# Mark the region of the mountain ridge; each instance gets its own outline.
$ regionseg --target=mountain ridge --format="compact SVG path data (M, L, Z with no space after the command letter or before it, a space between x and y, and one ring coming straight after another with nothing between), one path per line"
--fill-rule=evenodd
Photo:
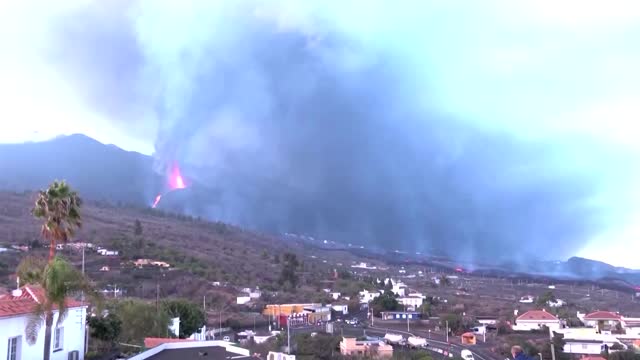
M114 203L122 202L142 207L148 206L155 196L166 188L166 179L153 171L153 157L133 151L127 151L112 144L104 144L83 134L74 134L66 136L60 136L47 141L16 144L0 144L0 167L3 171L0 175L0 190L17 191L30 191L46 187L53 179L68 180L86 198ZM166 193L160 204L160 208L194 216L202 216L211 213L210 208L216 204L224 201L222 191L195 183L193 187L180 192ZM540 266L544 270L553 269L552 273L575 275L591 278L598 274L610 274L637 276L640 284L640 270L636 270L613 266L604 262L574 256L559 264L545 260L542 265L526 266L521 270L530 273L540 273ZM503 264L502 269L510 267Z

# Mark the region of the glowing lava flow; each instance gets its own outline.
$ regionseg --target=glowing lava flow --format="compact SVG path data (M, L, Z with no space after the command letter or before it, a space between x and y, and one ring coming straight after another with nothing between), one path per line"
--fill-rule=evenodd
M152 208L156 208L156 207L160 201L162 197L162 194L158 194L155 199L152 205Z
M174 190L179 189L185 189L186 185L184 180L180 172L180 170L177 164L173 165L169 178L169 183L168 183L170 190L165 193L165 194ZM162 193L157 195L152 205L152 208L156 208L162 198L163 194Z

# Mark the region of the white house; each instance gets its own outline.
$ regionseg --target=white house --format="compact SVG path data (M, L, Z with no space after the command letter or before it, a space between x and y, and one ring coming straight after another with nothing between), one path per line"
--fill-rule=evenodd
M0 359L19 360L41 359L43 355L45 329L44 324L39 330L35 344L29 345L26 339L25 328L34 307L43 300L44 294L41 288L28 285L14 291L10 294L0 295ZM56 326L58 318L58 312L54 311L54 327L51 340L51 360L67 360L73 358L80 360L84 359L85 348L86 306L72 299L67 299L67 315L60 324Z
M397 299L400 304L404 306L411 307L413 307L413 309L417 309L418 308L422 305L423 301L422 297L413 296L410 296L406 297L401 297Z
M498 317L496 316L476 316L476 321L482 325L496 325L498 321Z
M600 325L609 326L614 326L622 321L622 317L618 314L613 312L605 311L596 311L583 316L581 320L585 325L589 326L596 327ZM578 314L579 318L583 314Z
M116 256L118 255L118 251L105 249L98 249L97 251L100 255L105 256Z
M530 295L528 295L520 298L519 302L522 303L533 303L534 301L534 297Z
M607 339L583 338L564 338L565 344L563 350L566 353L572 354L599 355L604 351L604 347L605 343L610 348L616 343L624 349L628 347L613 337L609 336Z
M331 306L332 310L337 312L338 313L342 313L340 314L347 315L348 313L348 305L346 304L334 304L332 305Z
M565 306L566 304L566 302L564 300L560 299L556 299L555 301L549 300L547 303L548 306L551 307L555 308Z
M634 318L622 317L622 323L621 321L622 326L625 330L626 334L636 335L640 335L640 318Z
M552 314L549 313L543 310L532 310L526 312L518 317L517 318L513 327L513 330L518 331L526 331L542 329L544 325L551 330L556 330L560 328L561 324L560 320Z
M267 360L295 360L297 356L283 353L270 351L267 356Z
M361 303L368 303L370 302L379 296L380 296L380 292L375 291L373 292L369 292L368 290L364 290L359 292L360 300Z
M262 295L260 290L258 289L260 288L253 289L249 288L245 288L241 290L243 291L242 292L248 295L250 299L259 299L261 296Z
M330 292L329 294L334 300L338 300L340 298L341 294L340 292Z
M251 297L249 296L238 296L237 299L236 303L239 305L244 305L250 302L251 301Z
M404 283L398 282L394 284L391 290L394 294L398 296L403 297L405 296L407 286Z

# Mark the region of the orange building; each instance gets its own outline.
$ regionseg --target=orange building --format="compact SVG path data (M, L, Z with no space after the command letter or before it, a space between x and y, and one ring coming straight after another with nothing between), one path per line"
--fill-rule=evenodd
M367 355L376 358L391 358L393 355L393 347L381 341L359 341L355 338L348 338L344 337L340 344L340 351L342 355L349 356L360 356Z

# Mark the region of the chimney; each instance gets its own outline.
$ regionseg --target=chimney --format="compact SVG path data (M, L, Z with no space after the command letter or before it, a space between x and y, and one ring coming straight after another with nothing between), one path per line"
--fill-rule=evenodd
M22 294L22 290L20 289L16 289L12 290L12 293L11 293L13 297L20 297Z

